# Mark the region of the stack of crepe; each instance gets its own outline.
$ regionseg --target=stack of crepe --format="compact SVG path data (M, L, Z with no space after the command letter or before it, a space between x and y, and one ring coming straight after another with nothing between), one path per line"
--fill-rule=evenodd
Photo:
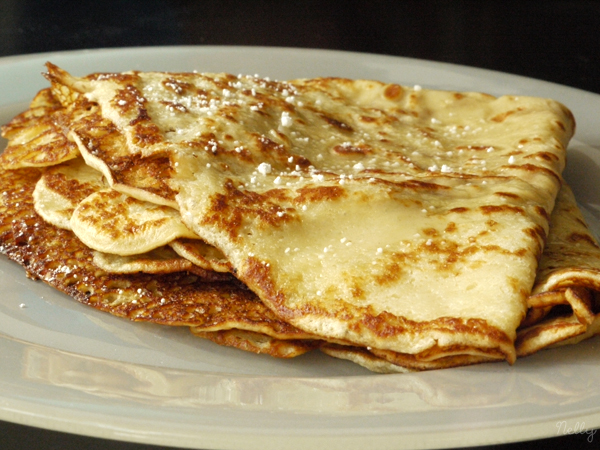
M600 251L562 177L567 145L574 132L574 119L566 107L550 99L438 91L372 81L326 78L281 81L225 74L137 72L93 74L79 79L48 63L50 87L39 92L28 109L2 128L9 143L1 157L0 239L3 253L25 267L29 275L43 280L88 305L133 320L189 327L194 334L224 345L280 357L295 357L314 348L383 373L441 368L492 361L513 361L549 346L580 341L599 332Z

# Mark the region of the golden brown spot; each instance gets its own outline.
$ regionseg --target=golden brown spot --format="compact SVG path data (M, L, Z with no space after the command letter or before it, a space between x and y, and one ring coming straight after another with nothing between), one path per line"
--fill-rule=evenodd
M477 151L486 151L491 148L493 149L493 147L488 145L460 145L462 146L458 146L454 147L458 150Z
M452 233L457 231L457 227L456 223L452 222L449 222L444 231L447 233Z
M593 238L586 234L579 233L573 232L567 237L568 241L575 243L584 242L594 247L598 247L598 245Z
M430 191L430 192L447 190L452 188L446 186L440 185L433 183L418 180L414 179L400 182L393 184L401 188L407 189L418 190Z
M506 111L506 112L497 115L490 119L492 121L500 123L507 119L510 116L514 114L523 110L523 109L524 108L520 107L515 110Z
M61 173L49 172L44 175L44 182L51 190L58 193L63 197L68 199L72 204L78 204L90 195L96 192L96 188L93 187L84 183L80 183L76 180L67 177Z
M536 206L535 209L536 213L541 216L547 221L551 220L550 219L550 216L546 210L542 207L540 206Z
M336 145L332 150L336 153L342 155L358 155L356 154L365 155L370 154L373 152L372 148L364 144L360 144L356 146L347 144L342 145Z
M127 85L122 89L118 90L113 101L113 106L119 110L124 115L135 115L128 124L134 128L134 143L141 145L148 145L157 143L162 140L162 135L157 125L153 123L145 106L147 101L138 89L132 85Z
M377 118L368 116L361 116L360 119L362 122L369 123L377 122L378 120Z
M168 110L172 112L177 111L182 113L186 113L188 110L184 105L175 102L161 101L160 103L167 107Z
M345 123L340 120L334 118L323 113L318 113L328 124L342 131L349 132L350 132L354 131L352 127L349 125Z
M314 202L331 201L347 196L346 192L341 186L319 186L317 187L307 187L296 190L300 194L294 198L293 202L296 204L305 204Z
M562 183L561 177L557 173L550 169L530 164L522 164L524 165L512 166L517 169L522 170L529 172L542 172L554 178L557 182Z
M508 205L486 205L479 208L484 214L507 213L525 215L525 211L520 207Z
M439 236L439 232L434 228L426 228L428 229L423 229L422 232L425 235L431 237L437 237Z
M391 110L393 113L405 116L409 115L415 117L415 118L419 117L419 115L417 111L407 111L403 109L399 108L393 108L395 109L391 109Z
M270 158L275 158L282 161L286 161L290 155L285 146L274 141L263 135L252 134L252 136L259 150Z
M559 160L559 157L555 154L548 152L535 152L537 153L530 154L525 156L524 159L538 159L543 160L549 162L555 162Z
M390 285L396 281L401 277L403 273L402 268L402 264L405 260L409 258L409 255L398 253L394 253L386 260L384 265L380 272L377 273L374 277L375 282L379 285L385 286L386 285Z
M540 225L532 227L526 228L523 231L525 234L533 238L542 242L544 242L546 238L546 232Z
M268 195L260 194L250 191L242 191L236 188L232 180L227 180L224 185L225 193L216 193L210 200L210 210L203 219L203 224L217 224L219 228L226 231L234 241L238 240L240 233L240 229L244 223L255 221L270 227L276 227L295 219L294 210L283 208L269 200L269 196L276 195L272 192Z
M182 81L172 77L170 77L162 81L163 86L164 86L169 90L179 95L183 95L194 86L187 82Z
M351 294L353 298L358 299L364 298L365 296L365 292L360 285L356 284L352 287L351 292Z
M281 204L290 200L290 192L285 189L272 189L267 191L262 194L265 198L269 200L273 200Z
M143 107L147 101L143 96L139 90L132 85L127 85L123 88L118 90L112 102L113 106L119 110L123 114Z
M397 84L390 84L385 88L384 92L384 96L388 99L392 100L396 99L402 95L403 93L403 87Z
M430 127L420 127L416 129L426 138L434 139L436 138L434 129Z
M516 200L520 199L520 196L516 194L507 192L495 192L494 195L505 198L512 199L516 199Z

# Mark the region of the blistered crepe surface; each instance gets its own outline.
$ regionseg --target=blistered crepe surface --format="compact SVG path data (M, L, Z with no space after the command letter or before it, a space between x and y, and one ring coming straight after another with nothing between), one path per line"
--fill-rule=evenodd
M201 237L224 252L240 278L286 321L313 333L389 350L416 353L436 347L472 346L496 356L498 347L510 360L514 355L511 342L525 311L525 299L531 287L564 164L564 150L573 130L573 119L564 106L550 100L412 89L374 82L327 79L281 82L222 74L129 73L75 81L87 100L99 103L102 116L117 126L134 160L169 155L172 173L171 183L185 224ZM82 153L110 160L110 144L93 146L83 130L78 139Z

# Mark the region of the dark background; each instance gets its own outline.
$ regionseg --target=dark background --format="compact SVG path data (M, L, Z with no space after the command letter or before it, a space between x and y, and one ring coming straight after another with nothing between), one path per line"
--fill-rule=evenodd
M0 0L0 56L74 49L166 45L250 45L318 48L376 53L448 62L502 71L555 82L600 94L600 1L398 1L394 2L353 0L344 2L259 0L255 1L127 0L109 0L86 3L55 0ZM150 450L158 447L82 437L0 422L0 450L80 450ZM600 431L588 443L588 435L563 436L527 443L479 447L486 450L557 449L600 449Z
M313 0L288 2L272 0L241 1L233 0L210 1L170 0L110 0L79 3L51 0L0 0L0 56L49 51L105 47L168 45L246 45L324 48L386 54L449 62L498 70L556 82L600 93L600 1L399 1L395 2L350 0L342 3Z

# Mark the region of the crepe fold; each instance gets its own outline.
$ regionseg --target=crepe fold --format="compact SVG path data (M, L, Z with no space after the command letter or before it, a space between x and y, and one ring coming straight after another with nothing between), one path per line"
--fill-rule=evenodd
M161 322L189 326L195 334L225 345L282 356L295 356L314 347L380 372L424 370L499 360L509 361L561 342L574 342L597 333L599 249L561 175L575 120L566 107L550 99L427 90L371 81L333 78L281 81L225 74L134 72L74 77L49 63L47 76L52 86L36 96L31 108L2 129L10 143L1 158L8 191L23 173L37 173L29 204L47 221L44 226L59 230L88 253L89 271L101 270L120 280L147 280L145 272L161 272L161 292L180 292L180 279L196 274L188 294L202 302L220 294L253 307L229 306L228 320L210 327L206 311L187 321L165 320ZM161 323L159 310L137 317ZM112 305L133 304L111 291ZM94 292L76 296L81 302L102 291L100 280ZM82 186L82 195L69 195L68 185ZM185 304L187 296L172 295L172 305ZM268 325L248 326L248 310L256 322ZM156 299L148 292L144 305L155 305ZM103 306L106 311L128 316L118 308ZM38 246L55 246L57 242L40 240ZM5 249L15 245L5 233Z

